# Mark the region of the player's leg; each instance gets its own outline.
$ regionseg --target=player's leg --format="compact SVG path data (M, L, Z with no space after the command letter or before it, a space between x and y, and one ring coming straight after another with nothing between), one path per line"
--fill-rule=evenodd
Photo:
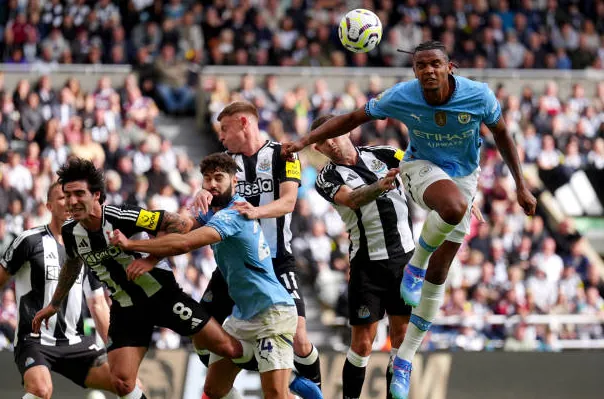
M415 202L424 208L431 210L423 226L421 234L418 240L419 244L405 270L404 278L401 287L401 294L408 304L414 306L419 304L424 280L430 257L462 220L469 210L468 200L454 181L443 171L435 165L427 161L417 161L401 163L401 174L406 187ZM442 284L446 278L446 273L443 279L431 283ZM443 275L441 265L434 266L441 271L440 275Z
M410 318L409 314L403 316L399 315L389 315L389 335L391 343L391 348L389 360L386 370L386 375L387 399L393 399L389 389L393 375L393 362L403 341L409 322Z
M222 357L233 359L240 358L251 358L251 348L245 344L245 346L239 341L230 335L219 325L217 321L212 318L210 318L202 329L190 337L194 344L195 348L202 348L207 349L211 352Z
M276 369L278 370L265 371L260 374L262 388L263 394L265 399L289 399L289 378L290 380L291 369Z
M294 338L294 364L297 371L304 377L312 381L320 386L321 382L320 360L317 348L308 340L306 328L305 309L304 301L301 289L299 288L295 260L291 257L280 263L273 259L274 270L280 282L290 294L294 300L298 316L298 322L296 332Z
M238 395L233 388L233 384L237 375L241 370L229 359L221 359L209 365L204 387L204 394L211 399L218 399L226 397L232 398L237 397L232 395Z
M24 399L33 399L37 398L44 399L51 399L53 388L51 376L48 367L41 365L37 365L26 370L23 376L25 392L26 392Z
M343 394L343 398L360 398L365 378L366 369L372 350L372 346L377 330L378 322L376 321L369 324L356 325L352 325L352 334L351 345L348 351L342 372Z

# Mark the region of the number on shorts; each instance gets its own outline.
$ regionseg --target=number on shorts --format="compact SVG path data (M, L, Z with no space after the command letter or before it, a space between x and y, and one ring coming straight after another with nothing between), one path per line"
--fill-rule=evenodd
M192 315L192 310L188 307L187 307L181 302L177 302L173 307L173 312L177 315L179 315L182 320L188 320Z
M298 285L296 279L295 273L290 271L289 273L284 273L280 275L280 276L283 281L285 286L288 291L291 291L291 296L295 299L300 299L300 297L297 291L298 289ZM289 279L288 277L289 274Z
M259 348L263 351L266 351L271 352L273 348L272 344L270 340L271 339L263 338L261 342L261 347Z

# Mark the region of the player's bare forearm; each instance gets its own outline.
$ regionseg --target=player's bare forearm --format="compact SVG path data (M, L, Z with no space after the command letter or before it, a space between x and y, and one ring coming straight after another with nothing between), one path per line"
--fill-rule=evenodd
M281 183L280 184L280 198L267 204L257 207L258 219L275 218L283 216L294 211L297 199L298 187L298 183L294 181L286 181Z
M364 107L363 107L349 113L337 116L324 123L310 133L309 135L302 139L305 145L306 146L321 141L340 136L349 132L362 124L372 120L366 113Z
M81 260L77 258L68 258L61 268L58 284L50 303L53 307L58 308L68 294L71 288L80 274L83 264Z
M103 292L98 294L87 300L88 307L95 324L96 329L105 344L107 344L108 340L109 316L109 307L106 299Z
M174 256L186 253L203 246L212 244L221 240L221 237L215 229L207 227L202 227L185 234L181 234L171 233L154 239L146 240L128 240L128 250L148 253L153 256L160 257Z
M372 184L355 189L350 192L348 196L348 206L353 209L357 209L364 205L368 204L378 198L384 191L384 190L381 186L379 181L377 181Z
M193 225L191 218L187 218L183 217L176 213L169 212L165 212L161 223L159 229L159 231L166 233L177 233L182 234L186 233L190 231Z
M524 187L525 184L523 176L520 162L516 148L512 138L508 131L503 119L500 119L497 125L489 127L492 132L497 147L504 161L510 170L515 181L517 188Z

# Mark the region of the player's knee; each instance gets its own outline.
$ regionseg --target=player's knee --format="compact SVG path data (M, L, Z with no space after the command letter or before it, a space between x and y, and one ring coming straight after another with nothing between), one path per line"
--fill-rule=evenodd
M204 387L204 392L207 397L211 399L220 399L227 395L229 392L227 389L226 393L224 390L217 386L211 384L211 382L207 381Z
M372 351L372 342L368 339L362 339L360 340L356 340L356 342L352 342L351 347L352 351L358 355L364 357L366 357L370 355Z
M308 339L304 336L304 339L295 339L299 335L296 335L293 342L294 353L300 356L306 357L312 350L313 346Z
M263 389L264 398L267 399L278 399L288 397L287 395L288 393L280 387L274 386L269 386L264 388Z
M27 389L27 393L32 395L37 398L48 399L52 398L52 385L42 382L40 383L28 385Z
M462 198L449 200L443 205L439 211L440 217L447 223L452 225L456 225L460 223L463 219L466 213L468 205L466 200Z
M134 390L136 386L136 379L121 373L112 373L112 383L118 396L124 396L128 394Z

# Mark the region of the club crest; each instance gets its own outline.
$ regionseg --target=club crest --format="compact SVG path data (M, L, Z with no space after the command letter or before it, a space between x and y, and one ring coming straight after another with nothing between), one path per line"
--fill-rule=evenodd
M257 168L259 171L264 172L268 172L271 168L271 161L267 159L266 159L259 163L259 164Z
M447 117L446 112L442 111L437 111L434 115L434 120L437 125L441 127L446 125L447 121Z
M470 122L471 120L471 115L467 113L463 112L458 114L458 122L461 124L466 124Z

